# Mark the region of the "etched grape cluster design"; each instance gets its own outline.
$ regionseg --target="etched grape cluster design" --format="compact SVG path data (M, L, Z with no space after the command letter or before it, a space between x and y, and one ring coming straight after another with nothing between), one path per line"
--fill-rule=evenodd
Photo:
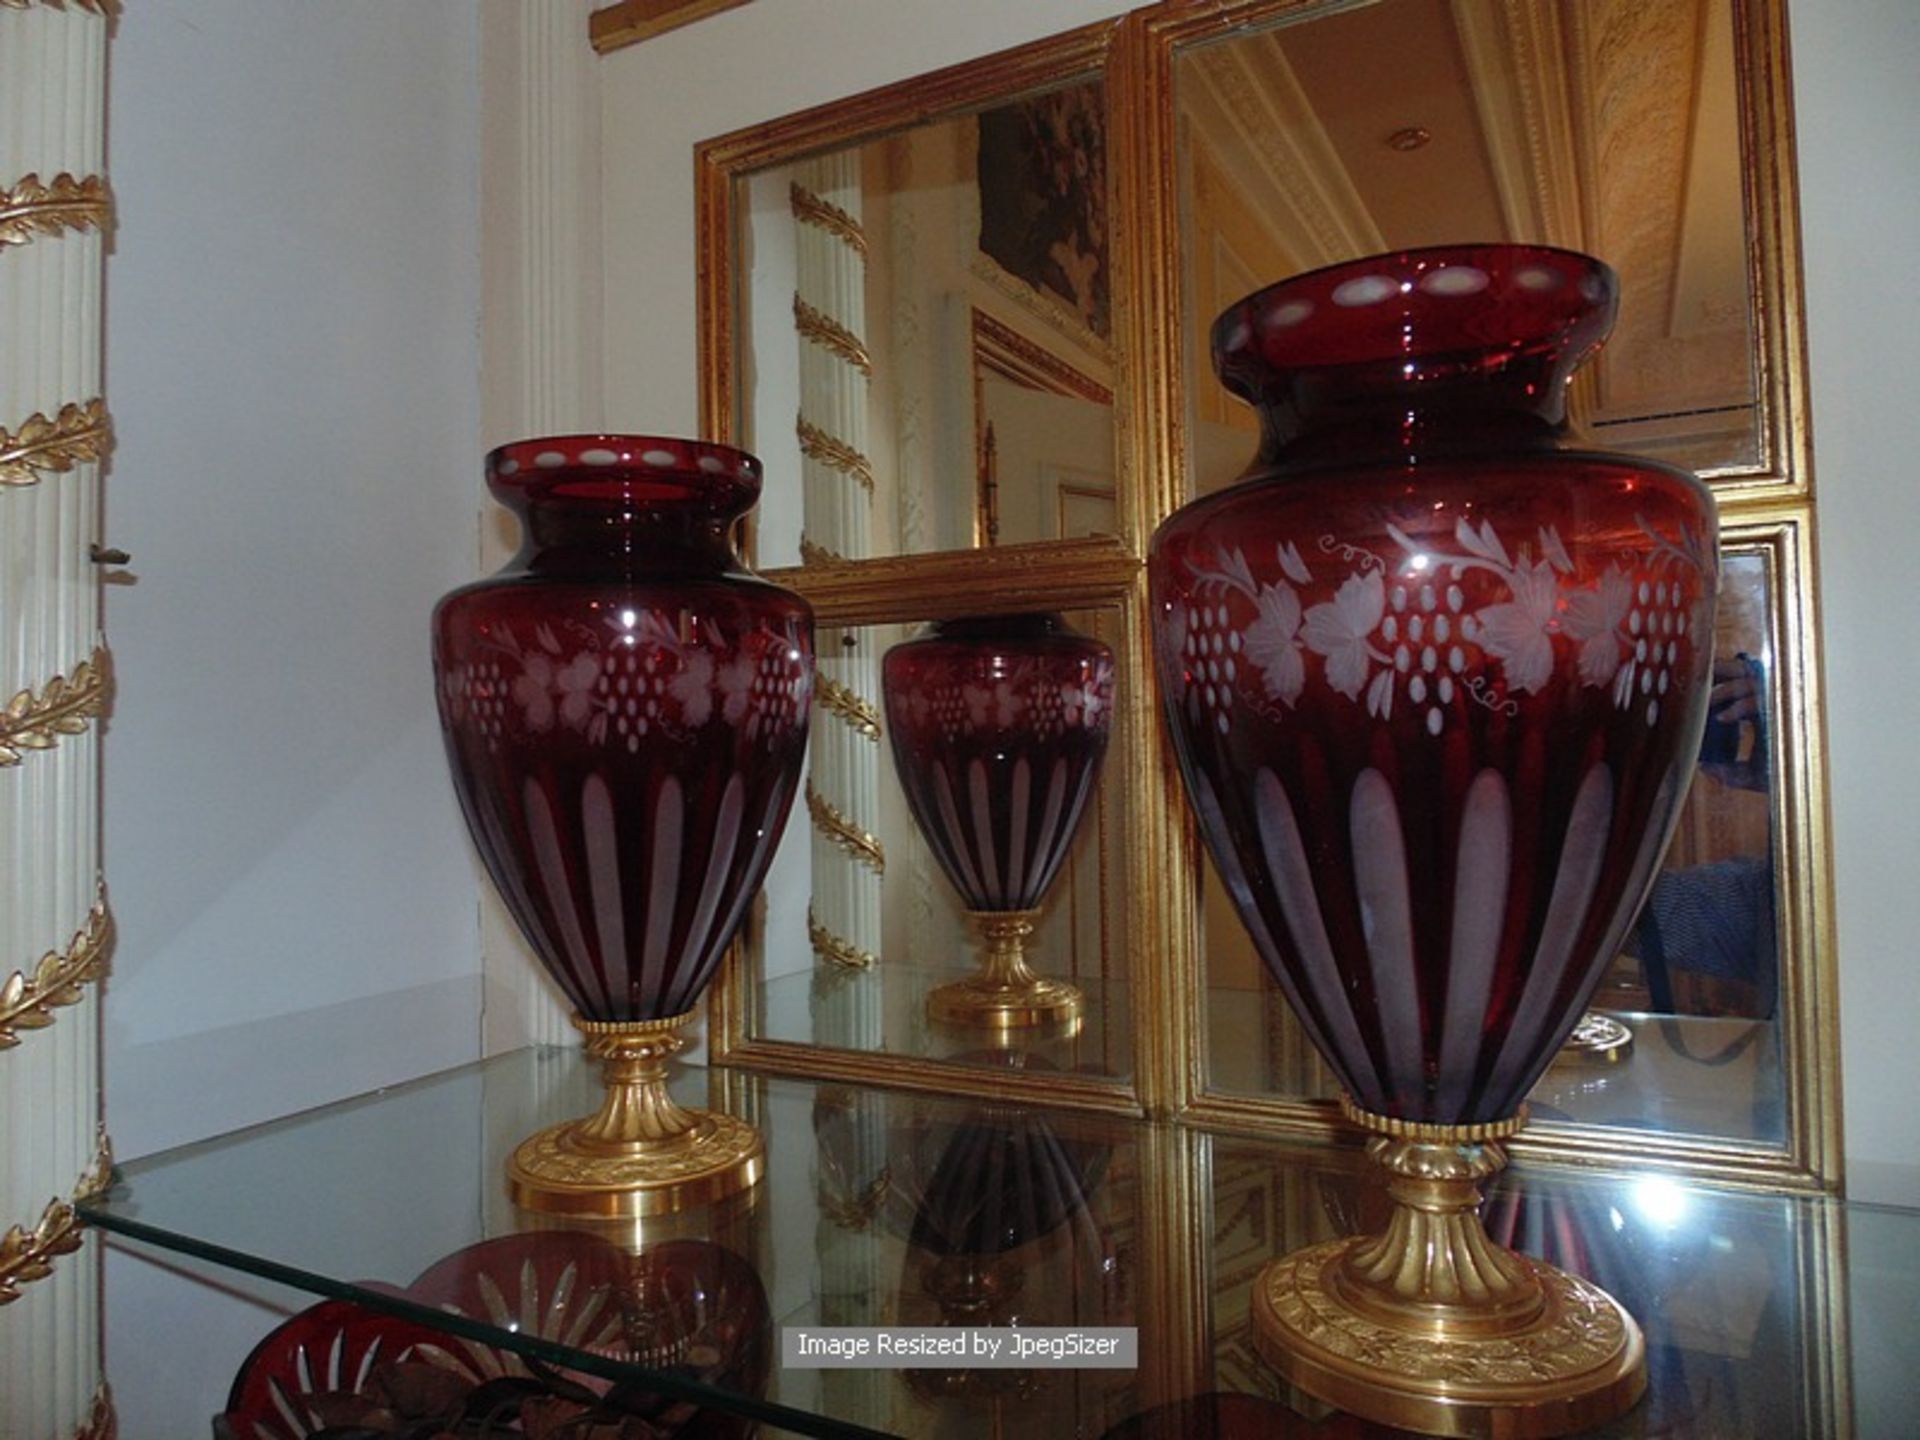
M1459 520L1450 546L1419 541L1391 524L1386 532L1400 552L1393 560L1330 535L1319 536L1320 576L1291 541L1276 546L1277 581L1257 578L1242 549L1224 548L1208 562L1188 565L1188 593L1163 604L1159 620L1167 682L1197 722L1229 734L1236 705L1250 698L1257 708L1291 710L1308 685L1310 656L1325 684L1384 721L1399 704L1413 707L1427 733L1439 737L1462 699L1512 716L1520 697L1546 689L1569 656L1573 681L1591 687L1610 686L1618 709L1637 708L1649 727L1658 723L1662 701L1683 672L1681 659L1702 625L1708 555L1698 536L1665 537L1641 519L1647 549L1583 586L1556 528L1542 525L1531 539L1510 547L1489 523ZM1330 598L1304 606L1301 592L1337 578ZM1471 591L1466 581L1476 573L1496 583Z

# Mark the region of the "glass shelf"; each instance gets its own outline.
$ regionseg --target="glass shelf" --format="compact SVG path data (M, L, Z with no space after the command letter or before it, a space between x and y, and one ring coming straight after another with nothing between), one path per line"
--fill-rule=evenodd
M981 1030L942 1025L927 1018L927 998L937 987L979 973L979 963L968 956L960 965L941 968L888 963L861 970L819 967L756 982L752 1039L928 1058L974 1067L1001 1063L981 1047ZM1085 1002L1081 1020L1071 1027L1038 1027L1022 1043L1023 1053L1047 1066L1082 1076L1123 1081L1131 1075L1133 1037L1126 981L1064 975L1080 988Z
M681 1101L720 1106L758 1123L769 1142L767 1176L755 1190L715 1208L633 1223L586 1240L509 1207L502 1172L511 1147L539 1126L592 1109L598 1080L581 1054L527 1050L122 1166L112 1192L83 1208L87 1220L124 1236L440 1329L450 1345L525 1356L804 1435L1203 1436L1248 1420L1301 1435L1326 1412L1286 1392L1252 1349L1247 1303L1259 1268L1294 1247L1379 1223L1384 1206L1357 1148L1204 1134L1174 1125L690 1067L674 1083ZM1639 1408L1602 1434L1832 1435L1850 1428L1846 1206L1830 1199L1713 1190L1650 1173L1620 1176L1528 1165L1495 1183L1486 1214L1496 1236L1605 1284L1644 1325L1652 1386ZM782 1326L943 1324L984 1290L993 1295L991 1324L1139 1326L1139 1371L921 1372L784 1369L778 1360ZM652 1274L691 1255L731 1267L727 1284L700 1292L727 1311L718 1333L738 1352L691 1365L624 1330L571 1335L557 1277L563 1264ZM1850 1263L1890 1264L1920 1244L1920 1214L1874 1212ZM497 1304L469 1298L458 1316L439 1307L492 1288ZM995 1254L965 1240L989 1230L1003 1238Z

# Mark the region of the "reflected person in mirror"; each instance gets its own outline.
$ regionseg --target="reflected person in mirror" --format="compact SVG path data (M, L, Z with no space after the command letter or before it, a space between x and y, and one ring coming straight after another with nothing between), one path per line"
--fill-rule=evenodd
M1738 1011L1757 1019L1772 1018L1778 1002L1775 878L1770 842L1765 850L1664 871L1658 876L1626 948L1640 959L1654 1012L1672 1014L1701 1008L1676 998L1675 974L1725 982L1715 989L1729 997L1739 995ZM1743 653L1715 661L1708 722L1700 751L1700 770L1713 781L1733 789L1766 793L1769 789L1769 743L1765 706L1764 664ZM1713 1013L1729 1013L1729 1005L1714 1005Z

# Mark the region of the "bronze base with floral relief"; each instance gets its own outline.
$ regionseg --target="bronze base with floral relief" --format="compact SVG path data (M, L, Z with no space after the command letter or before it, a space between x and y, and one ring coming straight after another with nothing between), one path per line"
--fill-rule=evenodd
M1299 1250L1268 1266L1256 1281L1253 1300L1254 1335L1260 1354L1300 1390L1366 1419L1434 1435L1524 1440L1569 1434L1603 1423L1633 1406L1646 1387L1644 1342L1638 1325L1613 1298L1589 1282L1495 1244L1481 1226L1479 1185L1507 1163L1499 1142L1520 1130L1526 1118L1472 1126L1414 1124L1374 1115L1343 1102L1348 1119L1375 1133L1368 1153L1387 1173L1394 1212L1383 1234L1342 1239Z
M694 1018L691 1013L655 1021L595 1022L573 1017L589 1054L602 1061L606 1095L597 1114L542 1130L521 1143L507 1164L510 1196L515 1205L534 1212L610 1220L669 1213L714 1203L756 1185L764 1170L766 1148L754 1127L729 1115L682 1107L667 1092L668 1061L687 1043L678 1032Z
M1065 1037L1079 1030L1084 1014L1084 994L1073 984L1036 975L1026 963L1025 947L1036 926L1040 911L969 911L969 917L984 938L981 973L937 988L927 996L927 1013L932 1020L947 1025L1000 1030L1045 1028L1054 1036Z

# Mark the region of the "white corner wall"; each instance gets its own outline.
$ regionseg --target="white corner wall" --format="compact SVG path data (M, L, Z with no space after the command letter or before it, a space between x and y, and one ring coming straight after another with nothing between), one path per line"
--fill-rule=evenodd
M436 597L476 574L480 501L478 28L469 0L145 0L126 9L111 48L109 141L119 217L107 280L107 370L119 441L107 485L106 539L132 552L135 584L106 591L119 683L104 763L107 868L120 935L105 1011L109 1119L120 1155L130 1157L460 1062L478 1053L477 879L442 760L428 666L427 617Z
M480 508L480 88L477 9L467 0L143 0L124 9L110 49L109 150L119 218L108 265L106 370L119 441L106 484L105 540L132 552L135 584L106 589L119 689L105 744L106 865L119 932L104 1021L108 1122L123 1160L465 1061L479 1054L478 880L441 754L429 668L427 617L437 595L477 574ZM115 1250L107 1266L108 1367L126 1440L200 1434L274 1314Z
M1849 1190L1858 1197L1920 1204L1920 1046L1913 1043L1912 945L1920 930L1920 891L1910 873L1920 834L1920 760L1909 717L1920 711L1920 671L1901 664L1916 608L1911 596L1911 537L1920 534L1920 487L1911 474L1915 334L1920 334L1920 289L1904 282L1886 258L1920 230L1920 182L1908 141L1920 116L1913 60L1920 55L1920 9L1909 0L1789 0L1801 160L1837 890ZM1127 10L1111 0L1036 5L1017 0L763 0L609 56L604 62L606 414L611 427L690 432L698 421L692 151L697 141Z
M1808 320L1840 974L1846 1165L1850 1197L1920 1207L1920 1048L1913 1029L1920 1001L1915 961L1920 934L1920 890L1913 873L1920 844L1920 758L1911 718L1920 711L1920 671L1907 659L1920 609L1913 591L1916 537L1920 537L1920 481L1916 481L1915 371L1920 368L1920 290L1904 279L1900 258L1920 234L1920 177L1911 142L1920 127L1920 8L1910 0L1790 0Z

